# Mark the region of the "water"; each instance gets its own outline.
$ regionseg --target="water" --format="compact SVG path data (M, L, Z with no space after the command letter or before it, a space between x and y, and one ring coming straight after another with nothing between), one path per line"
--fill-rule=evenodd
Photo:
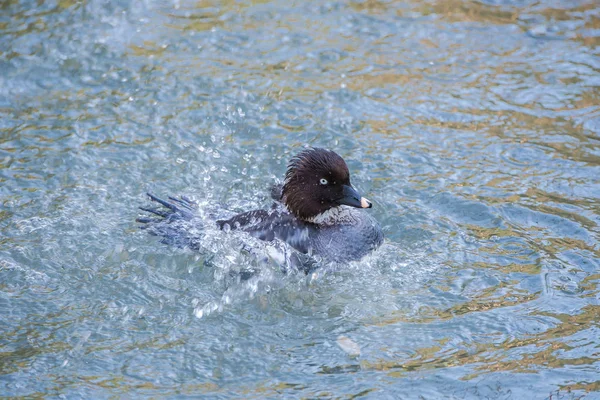
M555 399L600 399L600 244L600 143L599 56L600 8L595 1L368 1L358 2L125 2L3 2L0 10L0 396L87 398L132 397L287 398L303 397ZM387 240L379 251L359 263L305 277L301 274L282 275L275 260L260 264L260 276L241 283L234 272L258 263L240 248L246 239L207 227L202 253L165 246L137 229L138 206L148 204L144 193L192 195L206 210L242 211L270 205L268 187L283 176L287 160L306 144L332 148L348 161L354 185L375 204L371 212L383 225Z

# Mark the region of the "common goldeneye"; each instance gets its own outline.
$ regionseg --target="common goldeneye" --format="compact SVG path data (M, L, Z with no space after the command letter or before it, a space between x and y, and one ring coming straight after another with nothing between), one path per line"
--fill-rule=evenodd
M265 241L281 240L300 252L328 262L346 262L360 259L381 245L383 238L382 230L376 220L359 208L372 208L372 203L361 195L352 187L348 168L344 160L335 152L319 148L308 148L292 158L288 165L283 185L274 186L270 194L276 202L270 210L261 209L238 214L229 219L216 221L218 228L227 231L239 230ZM161 236L164 242L194 249L200 249L199 236L182 234L178 221L193 221L198 206L187 197L175 198L169 197L167 202L147 193L150 199L160 204L165 208L140 208L161 218L137 218L138 222L145 224L142 228L150 228L150 233Z

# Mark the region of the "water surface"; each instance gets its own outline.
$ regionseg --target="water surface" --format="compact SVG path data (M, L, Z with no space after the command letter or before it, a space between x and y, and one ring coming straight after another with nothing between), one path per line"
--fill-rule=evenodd
M599 238L600 210L600 8L595 1L240 1L3 2L0 11L0 396L79 398L142 397L440 398L559 399L600 398L600 249ZM148 189L159 195L186 194L200 202L203 219L211 208L238 211L270 206L268 187L283 177L287 160L307 144L334 149L348 161L354 185L375 203L371 212L382 224L387 239L379 251L359 262L313 275L282 274L276 262L260 263L261 275L241 283L234 272L258 263L240 248L248 239L206 228L201 253L167 246L139 230L135 221Z

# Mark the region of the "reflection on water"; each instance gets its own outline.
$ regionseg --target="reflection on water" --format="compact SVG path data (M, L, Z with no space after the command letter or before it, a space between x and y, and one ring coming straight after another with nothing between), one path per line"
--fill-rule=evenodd
M599 328L600 116L598 45L600 10L596 2L451 1L269 2L264 1L4 2L0 7L0 393L5 396L134 397L193 396L260 398L268 397L479 398L595 398L600 390ZM347 160L356 186L375 203L371 211L385 229L386 241L376 254L346 268L310 275L282 274L276 261L260 262L240 249L248 239L222 233L207 225L201 253L164 246L138 230L134 221L146 192L190 195L201 203L200 216L208 221L212 214L269 206L268 186L283 176L287 160L305 144L333 148ZM234 272L259 266L260 274L242 283Z

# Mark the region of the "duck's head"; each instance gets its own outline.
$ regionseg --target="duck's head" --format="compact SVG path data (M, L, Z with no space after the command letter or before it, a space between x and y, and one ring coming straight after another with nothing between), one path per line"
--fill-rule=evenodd
M344 205L359 208L372 208L372 203L361 195L352 187L348 168L344 160L335 152L319 148L310 148L301 152L290 160L286 174L282 192L282 200L288 209L298 218L307 221L312 221L330 209Z

